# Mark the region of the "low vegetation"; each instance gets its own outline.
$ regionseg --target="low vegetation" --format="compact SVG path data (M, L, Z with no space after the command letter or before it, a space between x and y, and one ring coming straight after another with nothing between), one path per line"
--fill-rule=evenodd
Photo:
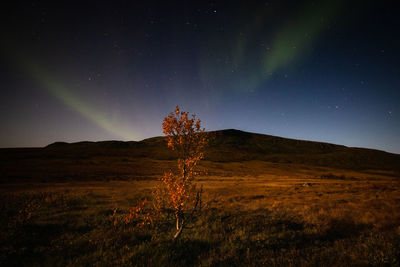
M247 265L270 266L293 265L297 266L400 265L400 185L398 180L390 177L365 177L339 173L337 178L322 179L316 173L308 178L299 178L275 175L264 175L257 177L202 177L200 184L204 187L204 204L202 215L194 219L176 242L171 242L171 237L174 233L175 216L173 211L166 213L163 223L139 226L122 222L129 214L130 207L149 197L158 180L131 181L49 183L1 185L0 217L1 221L0 262L2 266L19 265L72 266L86 266L91 265L110 266L114 265L129 266L157 265L170 266L206 265L239 266Z

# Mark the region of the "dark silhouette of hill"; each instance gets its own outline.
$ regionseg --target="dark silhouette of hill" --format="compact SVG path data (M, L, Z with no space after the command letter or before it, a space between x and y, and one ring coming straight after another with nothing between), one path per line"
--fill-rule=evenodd
M220 162L259 160L271 162L294 163L337 167L355 169L397 169L400 165L400 155L372 149L346 147L346 146L320 142L291 139L230 129L210 132L213 137L205 156L205 160ZM47 158L88 158L96 156L119 156L142 157L163 160L176 158L175 153L168 148L165 137L154 137L138 141L109 141L91 142L87 141L74 143L56 142L42 148L16 149L2 149L1 156L17 156L22 150L28 155Z
M130 173L133 169L125 169L136 164L134 169L137 174L146 175L145 167L154 169L159 165L158 161L176 159L175 153L168 148L165 137L155 137L137 141L126 142L120 141L83 142L71 143L59 142L53 143L43 148L8 148L0 149L0 167L2 171L0 181L12 177L24 177L31 173L39 173L44 176L51 174L56 177L61 174L63 169L74 170L67 174L71 177L86 175L91 176L100 175L104 172L110 173L111 169L120 174ZM312 166L319 166L355 170L388 170L396 173L400 173L400 155L377 150L361 148L352 148L340 145L318 142L297 140L230 129L210 132L213 137L205 154L205 161L218 162L244 162L254 160L283 164L300 164ZM151 166L146 166L147 162L154 162ZM161 168L155 172L162 173ZM90 166L97 166L93 170ZM73 169L68 166L75 166Z
M372 149L346 147L346 146L320 142L291 139L261 134L252 133L230 129L215 132L215 139L208 154L209 159L215 161L230 161L259 160L271 162L290 163L294 163L352 169L400 169L400 155Z

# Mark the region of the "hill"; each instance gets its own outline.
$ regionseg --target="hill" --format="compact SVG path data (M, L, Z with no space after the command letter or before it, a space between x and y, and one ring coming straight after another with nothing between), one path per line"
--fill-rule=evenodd
M335 167L353 169L397 169L400 165L400 155L385 152L377 150L361 148L352 148L340 145L319 142L298 140L241 131L239 130L230 129L210 132L214 137L205 155L205 160L217 162L230 162L256 160L279 163L297 163L311 165ZM160 160L175 159L176 156L167 146L165 137L153 137L137 142L133 141L127 142L115 141L65 143L57 142L46 147L41 151L43 155L54 157L59 157L86 158L103 155L110 156L120 156L143 157Z
M14 148L0 149L0 181L41 176L43 180L53 177L58 179L62 176L68 176L70 180L76 177L91 177L106 176L111 179L122 176L141 177L162 173L162 169L168 168L170 161L176 159L176 154L167 148L166 137L155 137L137 141L124 142L120 141L82 142L73 143L57 142L42 148ZM380 170L389 171L398 174L400 170L400 155L389 153L383 151L360 148L352 148L341 145L285 138L230 129L211 132L213 138L205 154L205 165L221 163L259 161L277 164L293 165L298 164L309 166L319 166L352 170ZM108 176L113 172L112 178Z

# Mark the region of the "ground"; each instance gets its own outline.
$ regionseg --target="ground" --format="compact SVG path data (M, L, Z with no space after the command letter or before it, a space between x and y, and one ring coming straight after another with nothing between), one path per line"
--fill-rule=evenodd
M161 265L186 266L190 265L253 266L343 266L388 265L395 266L400 264L400 180L392 173L385 171L355 171L297 165L276 164L257 161L226 163L205 162L202 167L208 166L209 172L197 177L197 183L204 188L202 213L193 220L177 242L171 241L174 232L172 216L161 224L142 227L121 224L114 227L113 218L123 218L131 207L145 198L150 198L152 190L159 181L156 173L140 179L94 181L26 182L0 184L1 205L1 251L0 262L2 266L16 265L75 266L97 265L101 266L120 265L156 266Z

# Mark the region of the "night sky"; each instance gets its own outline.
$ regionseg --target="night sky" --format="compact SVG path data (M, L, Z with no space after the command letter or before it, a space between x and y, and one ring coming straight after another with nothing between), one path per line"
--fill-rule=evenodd
M148 1L64 1L16 1L12 6L3 4L1 17L0 112L0 147L44 146L55 141L137 140L162 135L161 126L163 118L178 105L185 111L195 112L201 119L206 130L217 130L230 128L291 138L320 141L359 147L365 147L400 153L400 26L399 11L387 1Z

